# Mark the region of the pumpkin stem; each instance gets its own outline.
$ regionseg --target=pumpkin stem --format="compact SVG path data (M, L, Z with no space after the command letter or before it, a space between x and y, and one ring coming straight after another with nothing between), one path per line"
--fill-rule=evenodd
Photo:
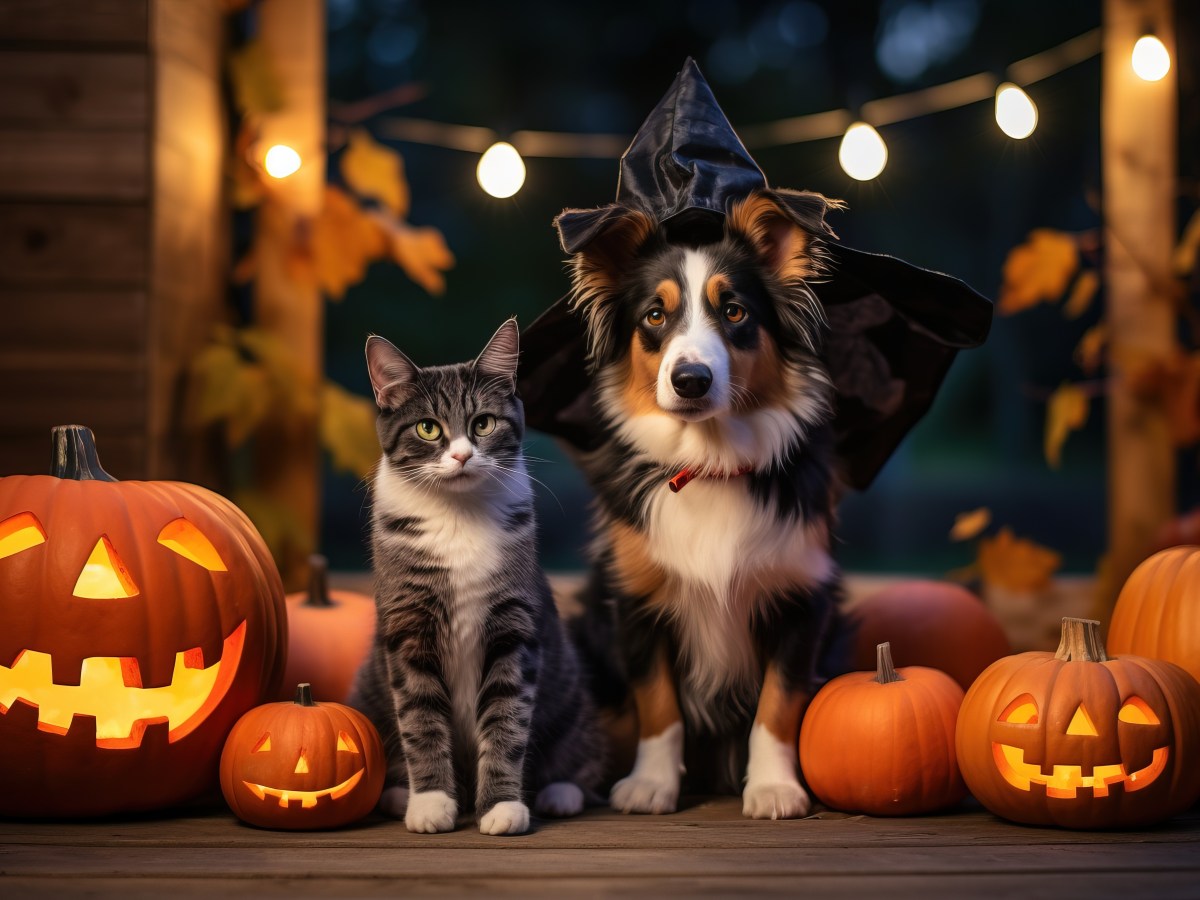
M328 559L322 554L313 554L308 557L309 567L309 585L307 595L303 603L304 606L329 608L335 605L329 595L328 576Z
M298 705L310 707L316 705L312 696L310 683L301 683L297 685L294 702Z
M1058 660L1073 661L1104 662L1108 660L1100 635L1100 624L1098 620L1064 617L1062 621L1061 641L1055 656Z
M890 642L884 642L877 645L877 674L874 681L881 684L887 684L906 680L895 670L890 646Z
M118 480L103 469L100 464L93 432L85 426L77 425L65 425L52 427L52 449L50 473L53 477L82 481L91 480L114 482Z

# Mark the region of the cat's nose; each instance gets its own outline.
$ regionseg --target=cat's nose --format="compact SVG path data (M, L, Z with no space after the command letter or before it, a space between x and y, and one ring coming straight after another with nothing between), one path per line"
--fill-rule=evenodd
M474 449L467 441L459 442L455 441L449 449L449 456L461 465L465 465L468 460L473 456Z

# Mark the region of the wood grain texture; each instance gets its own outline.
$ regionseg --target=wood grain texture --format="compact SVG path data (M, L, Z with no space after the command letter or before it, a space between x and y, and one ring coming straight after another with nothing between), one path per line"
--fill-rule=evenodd
M86 132L40 127L36 128L11 128L0 130L0 197L21 199L137 201L147 197L149 182L147 137L142 131Z
M4 328L0 330L0 367L13 368L15 359L22 356L37 358L25 363L33 368L53 368L57 365L51 361L80 354L114 356L122 360L145 352L147 338L145 327L148 301L145 292L112 290L11 290L0 290L0 309L4 310Z
M32 41L89 45L145 45L148 37L148 0L5 0L0 5L0 40L11 43ZM174 0L174 2L191 2L191 0Z
M139 288L145 286L148 270L149 213L145 208L134 206L11 203L0 205L0 287L21 286L67 287L71 286Z
M149 119L148 60L144 53L48 52L0 51L0 124L9 125L41 124L58 128L145 130Z

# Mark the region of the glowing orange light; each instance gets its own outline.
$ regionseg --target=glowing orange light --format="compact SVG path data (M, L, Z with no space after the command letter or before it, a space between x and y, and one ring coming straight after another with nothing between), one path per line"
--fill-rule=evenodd
M138 587L113 547L107 536L102 536L97 542L79 576L73 592L74 596L84 599L116 599L136 596L139 592Z

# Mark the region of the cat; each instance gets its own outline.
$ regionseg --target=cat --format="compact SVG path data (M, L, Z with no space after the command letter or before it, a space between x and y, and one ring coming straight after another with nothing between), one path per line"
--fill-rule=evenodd
M595 791L604 773L604 744L573 645L568 641L536 553L533 494L523 455L524 411L516 392L518 329L513 318L503 323L474 362L421 369L386 339L373 335L366 344L367 364L379 411L377 428L383 453L373 480L371 527L378 629L372 652L359 673L352 702L372 719L383 739L390 767L380 810L403 820L410 831L429 833L453 830L462 797L474 796L474 808L483 834L516 834L529 830L528 796L540 816L572 816L600 798Z

